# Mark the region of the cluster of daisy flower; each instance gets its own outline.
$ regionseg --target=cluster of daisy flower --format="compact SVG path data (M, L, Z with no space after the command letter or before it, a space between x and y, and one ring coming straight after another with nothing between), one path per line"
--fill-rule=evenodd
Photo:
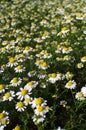
M4 130L7 125L7 129L10 129L10 124L13 123L12 130L19 130L22 128L22 124L27 122L26 127L27 130L32 123L30 121L34 122L34 126L38 127L46 125L44 129L48 128L51 129L57 129L59 130L63 128L57 126L61 126L70 130L69 126L73 126L74 121L69 122L69 118L67 114L71 112L68 111L75 110L75 104L83 102L83 100L86 100L86 53L86 8L85 6L86 2L83 0L79 0L73 1L67 0L63 1L51 0L43 1L13 0L10 1L0 0L0 113L0 130ZM19 124L16 123L16 117L18 117ZM27 115L26 112L29 115L23 119L23 115ZM79 116L76 125L79 121L81 116ZM82 110L84 108L82 104ZM20 119L18 115L18 114L20 114ZM53 126L55 128L50 128ZM61 111L60 113L59 108Z

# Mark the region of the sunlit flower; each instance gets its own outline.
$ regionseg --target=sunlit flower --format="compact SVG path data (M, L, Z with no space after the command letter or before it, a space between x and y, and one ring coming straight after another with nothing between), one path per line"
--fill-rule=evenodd
M12 130L21 130L20 126L18 125Z
M8 93L7 91L3 97L3 101L5 101L10 100L8 101L14 100L12 99L16 96L15 95L14 91L9 91Z
M24 102L24 103L27 107L28 104L31 104L32 100L32 97L28 96L30 95L25 95Z
M75 89L76 87L76 82L73 80L71 80L67 82L65 86L65 88L71 89Z
M4 84L0 84L0 93L5 92L5 85Z
M76 13L76 19L79 20L83 20L84 18L82 13L78 13L77 15Z
M40 106L46 105L47 100L46 102L46 100L42 100L44 99L40 97L38 98L34 98L34 100L32 102L32 108L36 108L37 106L42 105Z
M4 130L4 129L7 125L8 123L9 125L9 118L8 114L9 116L8 112L4 111L1 113L0 114L0 130Z
M86 96L86 84L85 86L81 88L81 91L85 98Z
M39 83L35 81L31 81L27 83L24 87L24 89L28 90L30 93L34 87L35 88L38 84Z
M22 112L23 111L27 108L26 107L24 103L20 101L19 103L18 101L15 108L18 109L16 110Z
M13 87L17 87L18 86L22 83L22 79L20 78L14 77L10 82Z
M86 56L84 56L81 58L81 62L86 62Z
M10 57L12 58L9 58L9 62L7 64L8 67L12 67L17 65L18 64L15 58L14 57Z
M16 71L14 72L19 73L23 73L21 72L25 71L25 67L21 66L23 65L19 65L13 69Z
M72 73L68 71L65 75L67 80L72 79L73 75Z
M77 65L77 69L78 67L80 69L84 67L83 63L78 63Z
M28 96L29 93L28 92L26 89L20 88L20 92L17 92L16 94L18 97L18 99L22 100L26 97L24 96Z
M75 97L76 99L81 101L85 99L85 98L82 92L77 92L79 93L76 93Z

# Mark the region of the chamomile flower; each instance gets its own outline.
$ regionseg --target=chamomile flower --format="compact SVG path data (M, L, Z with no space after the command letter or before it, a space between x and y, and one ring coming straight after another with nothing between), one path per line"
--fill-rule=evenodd
M30 95L25 95L24 99L24 103L26 106L30 104L31 104L32 100L32 97L28 96Z
M76 19L79 20L83 20L84 18L82 13L78 13L77 15L76 13Z
M70 47L63 47L62 52L63 54L67 54L71 52L72 50L72 48Z
M17 111L21 112L25 110L26 108L25 104L23 104L25 103L20 101L18 102L17 103L15 107Z
M17 126L12 130L21 130L20 126L19 125L15 125Z
M76 99L81 101L85 99L84 94L81 92L77 92L75 96Z
M71 80L74 75L70 72L68 71L65 75L67 80L71 79L69 80Z
M46 62L47 61L43 61L40 65L39 68L43 70L45 70L50 67L49 66Z
M25 96L29 94L27 90L22 88L20 88L20 92L17 92L16 94L18 97L18 99L23 100Z
M78 67L80 69L84 67L83 63L78 63L77 65L77 69Z
M31 50L32 52L32 48L28 46L26 46L23 52L24 54L28 54Z
M82 63L86 62L86 56L84 56L81 58L81 62L84 62Z
M56 73L51 73L53 74L49 74L49 79L48 80L49 82L54 84L58 79L58 77Z
M27 73L29 74L26 74L30 77L32 77L36 75L36 71L34 70L31 71Z
M13 69L16 71L14 72L19 73L23 73L21 72L25 71L25 67L22 66L24 65L19 65Z
M36 76L40 79L44 79L46 76L45 72L44 71L40 71L38 75Z
M4 84L0 84L0 93L5 92L5 85Z
M46 88L46 83L45 82L41 82L40 87L42 88Z
M47 59L51 58L52 56L53 55L49 53L45 53L42 57L42 58Z
M86 97L86 84L85 86L81 88L81 92L83 93L84 97Z
M14 77L10 82L13 87L17 87L18 86L22 83L22 79L20 78Z
M42 100L44 99L40 97L38 98L34 98L32 102L32 108L36 108L37 106L41 106L46 105L47 100L46 102L46 100Z
M34 111L35 115L39 116L37 115L44 116L45 116L46 112L47 114L47 109L46 111L45 106L38 105Z
M66 107L67 103L67 101L63 100L61 102L60 100L60 105L63 105L61 106Z
M14 57L10 57L9 60L8 64L7 62L7 67L12 67L17 65L18 64L15 58Z
M75 89L76 87L76 82L73 80L71 80L67 82L65 86L65 88L71 89Z
M9 125L9 118L8 114L9 116L8 112L2 111L4 112L0 113L0 130L4 130L4 129L7 125L8 123Z
M9 100L10 101L14 99L15 95L14 91L8 91L10 92L6 92L3 97L3 101L5 101Z
M35 88L38 84L38 82L36 81L31 81L27 83L24 87L24 89L28 90L30 93L34 87Z
M39 116L35 115L32 117L32 119L35 124L36 125L37 125L45 120L45 118L46 117L42 116L37 115Z

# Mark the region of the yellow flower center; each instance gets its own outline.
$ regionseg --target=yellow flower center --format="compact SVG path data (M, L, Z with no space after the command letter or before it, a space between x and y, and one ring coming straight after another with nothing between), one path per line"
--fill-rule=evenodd
M30 86L34 85L33 84L32 80L31 82L28 82L29 87Z
M22 108L24 106L23 102L18 102L17 104L18 108Z
M4 113L0 113L0 119L4 118L5 114L4 116Z
M17 65L17 68L18 70L23 68L22 67L20 64L18 67Z
M1 84L0 85L0 90L4 89L5 87L5 85Z
M25 101L27 103L29 103L31 101L30 98L26 98Z
M29 46L27 46L26 45L25 50L29 50Z
M47 63L45 62L41 65L44 67L48 66L47 65Z
M46 106L46 110L49 110L51 108L48 106Z
M35 104L38 105L40 105L42 103L42 99L40 98L36 98L35 100Z
M18 82L18 78L13 78L13 83L17 83Z
M71 86L73 84L70 80L68 83L68 86Z
M6 51L6 48L4 47L0 50L5 51Z
M14 129L15 130L20 130L20 126L17 125Z
M47 56L49 56L49 53L44 54Z
M82 56L82 60L86 61L86 56L84 56L83 58Z
M62 30L63 31L67 30L67 28L65 27L63 27Z
M9 60L10 63L14 63L15 61L15 60L12 56Z
M78 14L79 19L81 16L82 18L82 14Z
M56 73L52 73L51 75L53 79L54 78L56 77Z
M2 125L4 125L8 122L7 121L6 119L2 119L1 122Z
M38 112L42 112L43 111L43 107L42 106L38 106L37 109Z
M83 96L83 94L81 92L77 94L79 98L82 98Z
M21 95L24 96L27 94L27 90L23 89L21 91Z
M8 91L5 95L6 98L8 99L11 95L10 91L9 93Z

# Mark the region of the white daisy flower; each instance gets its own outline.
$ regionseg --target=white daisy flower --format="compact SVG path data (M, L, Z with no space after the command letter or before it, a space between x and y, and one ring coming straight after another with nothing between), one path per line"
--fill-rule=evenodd
M9 62L7 63L7 67L12 67L18 65L18 64L15 58L14 57L10 57L12 58L9 58Z
M23 65L19 65L13 69L16 71L14 72L19 73L23 73L21 72L25 71L25 67L21 66Z
M76 87L76 82L73 80L71 80L67 82L65 86L65 88L71 89L75 89Z
M4 84L0 84L0 93L5 92L5 85Z
M81 92L77 92L79 93L76 93L75 97L76 99L81 101L85 99L84 94Z
M17 111L21 112L25 110L26 108L25 104L24 103L20 101L21 102L17 102L15 109L16 107Z
M40 105L42 106L46 105L47 100L46 102L46 100L42 100L44 99L40 97L38 98L34 98L32 102L32 108L35 108Z
M28 96L30 95L25 95L24 100L24 104L27 106L29 103L30 105L32 101L32 97Z
M29 93L26 89L20 88L20 92L17 92L16 94L18 97L18 99L23 100L27 94L27 97Z
M18 86L22 83L22 79L20 78L14 77L10 82L13 87L17 87Z
M86 97L86 84L85 86L81 88L81 92L83 93L84 97Z
M24 87L24 89L28 90L30 93L34 87L35 88L38 84L39 83L35 81L31 81L27 83Z
M14 91L9 91L8 93L7 91L3 97L3 101L5 101L9 100L10 101L14 99L15 95Z
M84 62L82 63L86 62L86 56L84 56L81 58L81 62Z

